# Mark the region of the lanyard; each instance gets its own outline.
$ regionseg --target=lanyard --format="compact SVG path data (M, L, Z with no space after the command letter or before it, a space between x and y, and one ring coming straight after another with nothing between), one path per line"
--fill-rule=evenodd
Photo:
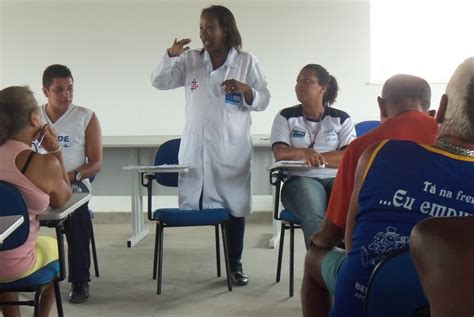
M313 136L311 132L312 130L311 126L309 123L303 110L303 118L305 123L306 129L308 132L311 144L307 147L313 149L318 134L320 129L320 122L317 122L316 128L314 132L314 134Z

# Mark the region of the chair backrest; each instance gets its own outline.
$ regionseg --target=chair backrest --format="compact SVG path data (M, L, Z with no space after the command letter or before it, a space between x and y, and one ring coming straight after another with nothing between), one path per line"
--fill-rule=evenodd
M370 120L368 121L362 121L356 124L355 127L357 137L359 137L373 129L379 127L381 123L380 121L374 120Z
M366 317L411 317L418 316L429 304L423 292L416 270L407 247L386 257L378 263L370 278L367 290L365 307Z
M163 143L158 149L155 156L155 165L172 164L178 164L178 155L180 144L181 139L175 139L169 140ZM155 179L160 185L170 187L178 187L178 173L155 173Z
M16 187L4 181L0 181L0 216L22 215L24 219L23 223L0 245L0 250L3 251L16 248L24 244L28 237L29 233L29 223L28 210L25 202L22 196Z

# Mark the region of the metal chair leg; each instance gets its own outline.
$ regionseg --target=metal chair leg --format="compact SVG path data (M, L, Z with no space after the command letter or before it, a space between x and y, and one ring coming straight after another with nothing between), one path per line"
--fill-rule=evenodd
M157 276L157 263L158 253L159 235L159 226L158 222L156 223L155 236L154 257L153 258L153 270L152 274L153 280L155 280Z
M158 261L158 269L157 288L157 294L161 294L162 278L162 273L163 253L163 246L164 234L164 230L163 226L160 224L158 225L159 229L156 234L159 235L159 240Z
M96 277L99 277L99 271L97 255L96 248L94 232L93 225L91 227L90 235L91 249L93 257L94 268Z
M40 315L40 302L41 298L42 288L38 289L37 289L34 296L34 312L33 316L35 317L39 317Z
M62 223L61 225L55 228L57 241L60 266L60 273L59 280L62 281L65 279L66 275L65 260L64 239L64 227Z
M232 283L231 281L229 260L228 251L227 241L225 229L225 225L223 222L221 225L222 236L224 253L225 261L226 273L228 289L230 291L232 291Z
M220 277L221 275L220 255L219 236L219 225L215 225L215 234L216 252L216 258L217 272L217 276Z
M55 295L56 305L57 309L58 317L63 317L64 315L62 304L61 296L60 292L59 281L60 280L56 279L53 282L54 289Z
M294 224L290 222L290 254L289 258L290 263L289 282L289 296L293 298L294 292Z
M285 228L286 226L283 221L281 224L280 240L279 245L277 268L276 281L277 283L280 282L281 272L282 260L284 243L285 233Z

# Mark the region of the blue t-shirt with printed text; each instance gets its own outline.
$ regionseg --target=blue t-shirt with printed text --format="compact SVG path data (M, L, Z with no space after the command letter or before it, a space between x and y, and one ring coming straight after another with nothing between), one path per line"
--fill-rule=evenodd
M362 317L366 291L370 274L382 257L408 245L410 233L415 224L427 217L464 216L474 216L474 158L455 155L430 146L422 146L410 141L388 141L380 147L378 152L370 165L360 191L359 200L359 208L352 240L352 248L337 277L334 305L331 316L335 317L344 316Z

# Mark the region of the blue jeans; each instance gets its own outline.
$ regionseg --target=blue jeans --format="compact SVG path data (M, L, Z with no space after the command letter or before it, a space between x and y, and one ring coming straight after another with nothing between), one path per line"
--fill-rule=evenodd
M285 182L282 188L281 201L284 207L289 210L299 219L304 235L306 245L308 248L310 237L314 234L318 232L326 211L327 204L332 188L334 178L323 179L297 176L293 176L289 180Z

